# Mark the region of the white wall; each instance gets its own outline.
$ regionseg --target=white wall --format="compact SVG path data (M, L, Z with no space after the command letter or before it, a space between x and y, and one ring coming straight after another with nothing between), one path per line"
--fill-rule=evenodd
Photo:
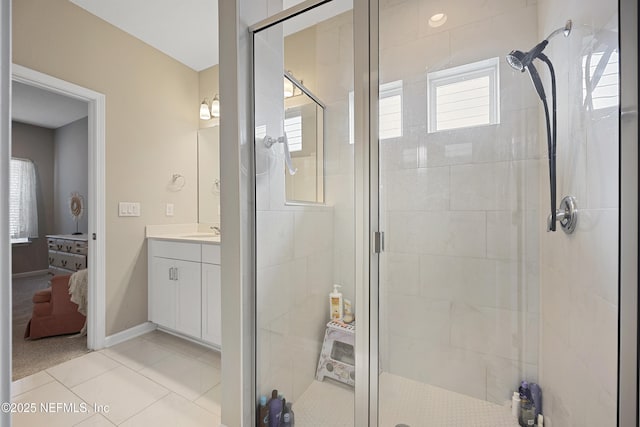
M73 192L79 193L84 199L84 212L77 225L80 232L87 233L88 229L88 130L88 118L84 118L54 130L54 151L55 161L54 184L54 206L55 234L70 234L76 231L76 223L70 214L69 199Z
M558 196L571 195L576 196L580 214L578 228L572 236L561 233L541 233L541 312L542 316L541 363L541 381L545 398L545 424L554 427L615 424L617 399L618 235L618 107L591 111L584 106L582 83L584 79L583 58L591 52L601 50L603 45L593 47L595 39L608 40L612 48L617 48L617 1L577 1L543 0L538 2L540 39L562 24L568 18L573 19L573 31L568 39L559 38L552 41L546 52L554 63L558 77ZM548 189L541 184L541 204L548 199ZM604 37L608 30L613 37Z
M381 258L381 364L384 371L497 403L508 401L522 379L537 382L539 302L538 253L539 226L538 185L538 102L528 77L510 69L503 57L513 49L527 49L537 43L537 7L525 1L497 0L488 2L450 1L438 11L434 2L416 0L397 4L383 2L380 12L380 83L403 80L403 137L381 140L381 209L387 247ZM498 56L500 71L500 124L431 133L427 133L427 73ZM445 11L449 19L443 27L433 28L427 24L432 13Z

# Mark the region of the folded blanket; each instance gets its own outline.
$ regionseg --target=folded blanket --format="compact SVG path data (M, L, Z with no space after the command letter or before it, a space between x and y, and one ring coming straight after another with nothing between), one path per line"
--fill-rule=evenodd
M88 293L88 278L87 269L84 269L72 274L69 281L69 293L71 296L70 300L78 305L78 311L85 316L87 315Z
M69 288L70 300L74 303L78 305L78 312L86 316L87 315L88 295L88 278L87 269L83 269L72 274L69 280ZM85 335L87 326L86 322L80 333L81 335Z

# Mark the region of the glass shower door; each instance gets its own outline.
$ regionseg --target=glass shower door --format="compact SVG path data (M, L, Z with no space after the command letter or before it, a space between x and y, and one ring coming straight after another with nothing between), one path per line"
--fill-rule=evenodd
M385 249L379 256L379 346L378 425L438 426L443 425L518 426L509 404L522 381L539 384L544 397L543 412L554 426L582 425L588 419L598 419L605 425L614 425L616 416L617 300L617 138L617 118L617 3L609 0L590 7L569 6L560 1L532 2L494 1L490 2L417 0L406 2L379 2L379 160L371 167L379 169L379 226L385 237ZM549 209L549 161L542 101L529 76L513 69L504 58L513 50L527 50L562 25L571 18L574 26L569 37L556 36L544 52L556 67L558 128L557 169L558 202L567 194L575 197L581 211L577 229L570 236L561 230L546 232ZM550 76L544 63L536 64L551 106Z
M354 426L355 345L356 327L349 317L357 316L359 303L355 299L354 234L354 147L349 130L350 94L353 90L353 19L350 2L339 1L326 4L254 31L256 246L256 381L258 422L262 426L268 407L291 403L296 425ZM329 295L336 284L341 297L331 305Z

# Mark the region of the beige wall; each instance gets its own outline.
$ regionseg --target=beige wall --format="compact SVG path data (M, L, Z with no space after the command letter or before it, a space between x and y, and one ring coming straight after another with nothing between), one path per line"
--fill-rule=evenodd
M147 255L144 237L145 225L154 224L196 222L197 186L196 132L198 127L198 73L112 26L65 0L38 1L22 0L13 3L13 62L91 89L106 95L106 236L98 236L106 239L106 334L110 335L147 321ZM141 217L121 218L117 216L118 201L137 201L141 203ZM186 184L180 192L172 192L167 189L172 173L184 174ZM165 205L168 201L175 204L175 216L165 217Z
M54 131L46 128L16 122L12 122L12 156L31 160L35 165L37 177L38 227L39 237L35 239L28 245L21 245L12 247L12 274L43 270L48 268L46 235L54 231L54 203L53 199L54 187Z
M199 186L198 207L198 222L212 226L220 226L220 187L215 188L214 181L220 178L219 139L219 129L209 129L219 125L219 118L213 118L209 120L199 120L199 126L201 130L198 135L199 140L198 159ZM210 103L212 98L219 93L219 66L215 65L199 72L199 102L205 99Z

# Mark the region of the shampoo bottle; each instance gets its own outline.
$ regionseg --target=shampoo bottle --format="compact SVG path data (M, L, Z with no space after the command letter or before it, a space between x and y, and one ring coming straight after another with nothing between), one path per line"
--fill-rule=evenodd
M263 395L260 398L259 410L258 415L258 420L257 424L259 427L268 426L269 424L269 409L267 405L267 396Z
M286 404L287 412L288 416L289 414L290 424L292 426L296 425L295 424L295 417L294 413L292 409L292 404L291 402L287 402Z
M536 420L538 415L542 413L542 392L540 387L537 383L533 383L529 386L531 393L532 401L535 407L535 414Z
M330 319L333 321L337 320L341 321L343 317L343 300L342 293L337 289L342 286L334 283L334 290L329 294L330 304Z
M352 310L352 305L350 300L344 299L344 304L343 321L348 324L353 322L354 318Z
M273 389L272 394L272 398L269 400L268 405L269 427L279 427L283 408L283 404L282 400L278 396L278 391Z
M521 401L520 397L519 392L518 393L517 391L513 393L511 405L512 416L513 416L519 420L520 406Z
M519 389L520 404L519 425L523 427L534 426L535 424L535 407L532 400L531 391L529 385L527 381L522 381L521 385Z

